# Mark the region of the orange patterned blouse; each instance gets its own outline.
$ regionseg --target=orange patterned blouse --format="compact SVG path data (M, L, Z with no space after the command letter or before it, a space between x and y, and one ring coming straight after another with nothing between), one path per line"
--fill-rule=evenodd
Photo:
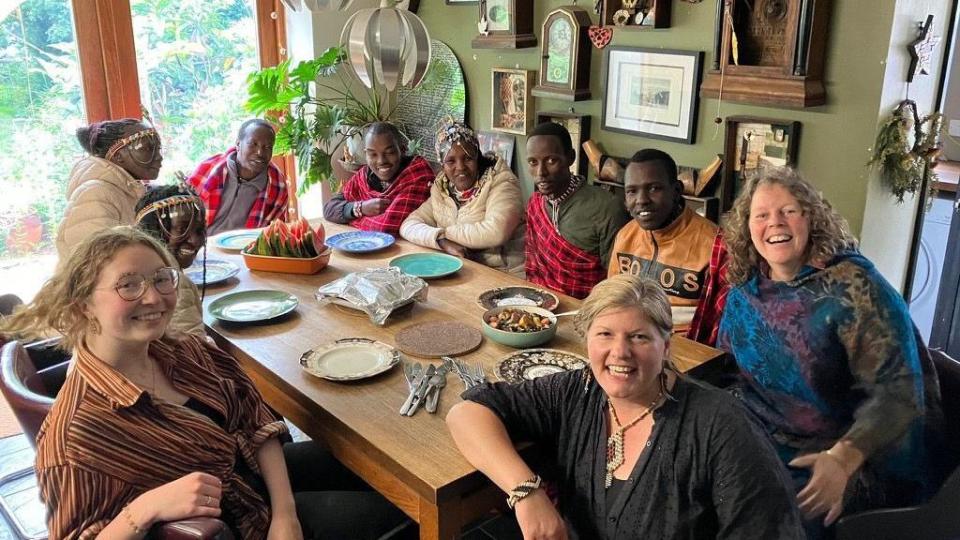
M77 349L75 369L68 377L38 435L37 472L42 497L48 508L48 526L50 539L94 538L126 505L142 493L196 471L212 474L223 481L222 518L246 539L265 538L270 519L270 509L264 498L237 473L236 461L241 458L253 473L260 473L255 454L265 441L286 432L286 427L265 404L256 388L232 357L194 336L181 340L167 338L151 343L149 352L177 390L219 412L225 420L222 428L206 417L183 406L152 397L82 346Z

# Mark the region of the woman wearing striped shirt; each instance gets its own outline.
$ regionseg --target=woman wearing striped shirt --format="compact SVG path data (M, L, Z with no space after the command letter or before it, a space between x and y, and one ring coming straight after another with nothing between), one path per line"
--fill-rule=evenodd
M307 472L291 469L293 479L317 478L329 489L352 492L343 504L330 505L331 492L294 495L287 469L289 455L277 440L287 427L275 416L233 358L195 336L167 336L167 327L176 306L179 274L175 261L158 241L128 226L100 231L82 243L26 309L3 322L0 332L24 335L53 328L63 334L63 347L75 350L75 368L68 377L38 435L37 472L42 498L47 506L50 538L142 538L155 523L204 516L220 516L241 539L297 539L319 534L341 537L323 519L349 527L351 537L375 536L404 518L379 495L353 483L341 472L328 470ZM317 459L298 459L316 468Z

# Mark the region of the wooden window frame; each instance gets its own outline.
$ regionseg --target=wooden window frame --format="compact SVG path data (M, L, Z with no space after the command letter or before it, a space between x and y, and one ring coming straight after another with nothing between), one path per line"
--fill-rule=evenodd
M72 0L72 4L87 122L124 118L141 118L140 90L131 12L129 0ZM285 11L279 0L256 0L254 15L257 27L258 53L261 67L275 66L287 58ZM278 156L273 161L288 178L291 194L291 208L296 208L295 165L292 156Z

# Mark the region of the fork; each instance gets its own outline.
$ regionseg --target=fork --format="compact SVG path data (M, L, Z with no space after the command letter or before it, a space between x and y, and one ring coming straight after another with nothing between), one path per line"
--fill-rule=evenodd
M482 384L486 382L485 377L485 373L482 364L478 363L473 367L474 386Z

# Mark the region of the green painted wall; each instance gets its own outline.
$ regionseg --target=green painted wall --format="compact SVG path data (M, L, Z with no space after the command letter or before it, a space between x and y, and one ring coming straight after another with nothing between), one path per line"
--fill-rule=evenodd
M885 60L887 55L895 0L834 0L830 24L825 78L829 104L804 110L784 109L724 103L721 116L750 115L800 121L802 125L798 156L798 168L818 186L858 233L862 224L869 174L864 164L869 157L877 123ZM512 50L471 49L470 42L476 34L477 9L475 5L461 6L447 5L441 0L422 0L418 14L428 26L432 37L448 44L458 56L463 67L468 88L468 122L477 129L490 129L490 70L495 66L539 70L539 48ZM577 103L534 98L534 105L538 111L566 110L572 105L577 112L591 114L591 133L610 155L628 156L640 148L653 147L670 152L680 165L704 166L714 154L723 152L723 133L715 131L717 101L713 99L700 100L695 144L689 145L625 135L599 129L602 110L602 87L604 76L604 52L594 48L591 69L592 100ZM705 51L704 68L711 66L716 0L694 4L673 0L672 28L648 31L615 31L611 45ZM539 38L540 26L549 11L572 2L561 0L535 0L535 28ZM522 179L528 178L525 168L525 138L518 136L515 164ZM577 5L592 10L593 0L580 0ZM525 180L527 195L532 187Z

